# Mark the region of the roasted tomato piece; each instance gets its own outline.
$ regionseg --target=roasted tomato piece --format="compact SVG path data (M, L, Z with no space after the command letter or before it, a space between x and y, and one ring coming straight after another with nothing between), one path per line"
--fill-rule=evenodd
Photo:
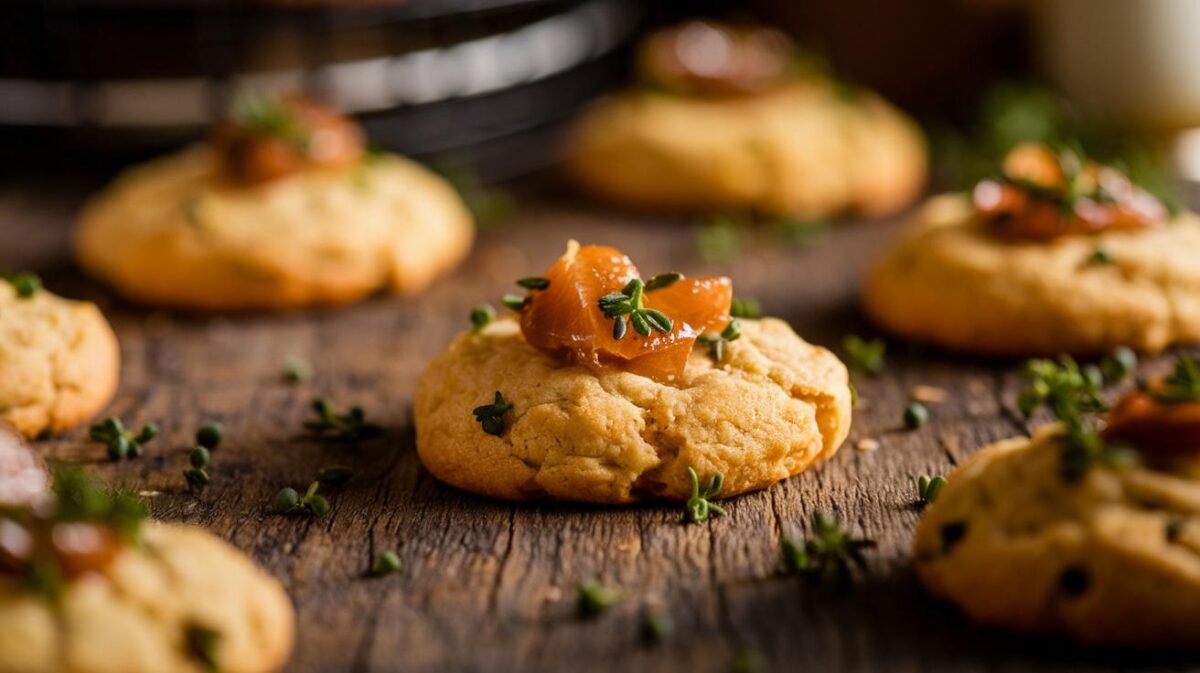
M243 184L256 184L281 178L309 167L336 168L352 164L360 159L364 151L364 139L361 131L355 123L330 108L299 95L282 98L244 98L236 103L230 117L215 126L211 140L220 173L229 180Z
M596 370L617 369L637 373L665 383L681 377L698 335L723 328L730 320L729 311L732 298L732 282L726 277L694 278L673 277L671 282L653 283L647 288L630 259L612 247L595 245L581 246L572 241L565 255L552 264L544 276L549 285L532 291L520 314L520 326L527 342L546 353ZM603 298L611 308L606 311L602 304Z
M639 69L646 80L682 94L719 96L755 93L774 85L787 73L795 48L787 36L776 30L760 27L734 26L697 20L655 32L642 43L638 56Z

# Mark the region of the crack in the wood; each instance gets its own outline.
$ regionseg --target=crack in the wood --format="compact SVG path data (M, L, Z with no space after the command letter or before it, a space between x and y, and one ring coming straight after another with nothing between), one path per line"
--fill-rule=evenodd
M512 551L515 534L515 522L516 506L509 506L508 535L504 551L501 557L495 577L489 592L488 607L489 612L498 616L499 595L504 574Z

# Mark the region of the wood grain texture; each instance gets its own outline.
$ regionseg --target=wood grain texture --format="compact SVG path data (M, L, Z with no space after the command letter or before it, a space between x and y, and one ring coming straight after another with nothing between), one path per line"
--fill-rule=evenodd
M810 341L836 347L845 333L874 334L857 312L857 281L873 253L898 231L897 222L843 222L810 248L790 248L762 235L732 265L710 266L698 261L686 220L632 217L577 203L551 181L525 185L520 216L504 230L483 235L470 261L457 273L418 299L377 298L340 311L212 316L161 313L122 303L74 270L67 247L69 218L94 179L49 188L10 180L0 190L0 268L39 270L53 291L100 302L120 337L124 365L120 392L108 411L133 424L155 421L163 431L141 460L110 465L101 446L85 443L83 429L36 443L43 455L85 463L108 479L151 492L155 516L205 526L248 553L285 583L297 606L300 633L290 672L349 672L728 671L739 648L754 648L777 671L928 671L1096 670L1137 665L1167 671L1187 668L1187 657L1152 658L1091 651L977 630L921 593L909 561L915 474L946 472L980 445L1029 430L1013 406L1021 382L1014 362L982 362L892 342L884 376L856 380L861 399L848 442L830 462L767 490L727 501L729 515L704 526L683 525L679 506L605 508L558 504L515 505L465 494L436 482L420 465L413 447L410 404L422 366L463 328L471 305L515 289L511 280L542 271L569 238L614 244L629 253L644 271L723 272L735 277L738 295L759 297L768 313L787 319ZM836 515L852 533L876 539L867 572L848 589L824 588L779 572L779 534L803 534L814 509ZM311 397L327 395L341 405L360 404L389 431L387 438L355 446L316 442L301 431ZM349 464L358 471L352 482L329 493L333 511L320 521L271 515L266 507L281 486L305 486L320 467ZM224 423L226 441L213 455L211 487L199 497L186 492L182 476L195 427L209 419ZM574 618L574 586L586 576L623 589L625 600L593 621ZM931 422L916 431L903 431L901 416L914 384L944 387L949 399L931 407ZM654 648L639 644L639 616L651 605L669 612L676 626L670 640ZM396 549L404 564L398 574L373 580L363 576L376 552ZM281 375L288 355L306 359L316 368L313 380L292 386ZM862 437L881 442L873 453L853 448Z

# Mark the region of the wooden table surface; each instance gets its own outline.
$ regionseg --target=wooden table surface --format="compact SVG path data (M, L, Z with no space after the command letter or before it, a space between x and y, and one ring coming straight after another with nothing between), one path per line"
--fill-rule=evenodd
M872 254L898 231L897 221L841 221L813 246L797 249L760 235L730 265L704 265L696 255L687 219L639 218L580 203L550 179L520 187L520 212L508 226L482 235L468 264L418 299L376 298L345 309L273 315L187 315L147 310L120 302L74 269L67 246L69 221L82 196L99 183L95 176L47 187L48 180L7 179L0 186L0 269L36 269L59 294L96 300L115 326L124 356L120 390L108 411L133 424L156 421L164 432L141 459L112 465L81 429L36 444L47 457L83 462L108 479L151 492L154 516L202 525L252 556L287 587L298 611L298 643L288 671L550 672L729 671L739 649L753 649L773 671L949 671L1098 670L1115 666L1183 670L1189 659L1098 652L975 629L954 610L923 595L912 570L908 548L915 522L914 475L946 472L981 445L1029 430L1013 404L1022 385L1017 362L980 362L890 341L886 374L855 380L861 397L848 441L831 461L769 489L725 502L730 515L703 525L684 525L678 504L609 508L563 504L512 504L463 493L438 482L421 467L414 449L411 403L423 365L466 325L470 306L514 289L513 279L542 271L569 239L616 244L647 271L722 272L734 277L738 295L758 297L768 313L785 318L808 340L836 348L845 333L875 334L856 308L858 281ZM853 533L877 540L866 572L850 587L823 587L779 571L779 534L803 534L814 509L833 514ZM360 404L389 434L358 446L321 443L301 431L311 398L320 394L341 405ZM348 464L358 471L352 482L329 493L333 511L320 520L270 515L267 506L280 487L307 485L319 467ZM182 477L195 427L209 418L224 423L226 441L214 454L210 489L198 496L187 493ZM574 616L575 585L588 576L622 589L625 600L593 621ZM901 429L901 415L914 385L944 387L949 398L931 408L931 421L915 432ZM648 605L665 609L675 622L672 638L656 648L639 644L639 618ZM400 573L376 580L363 577L374 555L395 549L403 563ZM290 386L280 374L287 356L306 358L316 369L312 381ZM876 451L855 450L863 437L880 441ZM1144 362L1146 372L1166 363Z

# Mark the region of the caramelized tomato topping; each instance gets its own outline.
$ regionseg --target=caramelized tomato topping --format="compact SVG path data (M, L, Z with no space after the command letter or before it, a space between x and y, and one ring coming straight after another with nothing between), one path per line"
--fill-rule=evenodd
M330 108L300 95L282 98L256 98L239 101L229 118L219 123L214 129L211 140L220 173L228 180L242 184L257 184L288 176L309 167L337 168L356 163L364 153L364 141L362 132L355 123Z
M647 291L643 295L644 307L664 313L672 322L669 330L650 329L646 336L631 327L619 339L614 336L615 318L608 317L600 306L600 298L623 291L640 274L629 258L614 248L597 245L580 246L572 240L565 255L551 265L544 276L550 283L543 289L534 289L520 313L520 326L527 343L548 354L596 370L623 370L649 377L661 382L670 382L681 377L698 335L724 328L729 323L733 283L726 277L682 278L664 287Z
M1157 399L1152 389L1132 391L1121 398L1109 412L1103 434L1106 439L1127 443L1147 455L1161 457L1184 456L1200 456L1200 402L1191 401L1175 402L1163 402Z
M638 56L639 67L644 78L677 93L697 95L735 95L759 92L775 84L786 75L795 48L787 36L777 30L754 27L738 27L703 21L690 21L681 25L661 30L648 37L641 45Z
M1068 235L1089 235L1109 231L1134 231L1162 226L1168 217L1168 212L1161 202L1113 168L1082 160L1075 154L1068 152L1057 154L1041 144L1027 143L1015 147L1005 159L1001 178L984 180L975 186L973 200L978 215L987 227L1001 237L1016 240L1049 241Z

